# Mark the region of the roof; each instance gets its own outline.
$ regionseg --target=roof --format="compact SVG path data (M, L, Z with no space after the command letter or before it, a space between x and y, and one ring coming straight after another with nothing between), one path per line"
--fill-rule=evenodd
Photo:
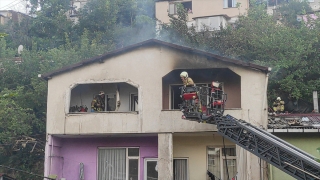
M281 114L269 116L268 121L268 131L271 132L320 132L320 114L318 113L311 113L309 114Z
M251 63L225 57L212 53L193 48L188 47L171 43L155 39L151 39L142 42L121 48L89 59L84 60L78 63L63 67L63 68L44 74L40 75L43 79L47 80L51 78L56 75L57 75L88 65L96 62L100 62L104 61L104 59L112 57L135 49L140 47L154 45L160 45L168 47L174 49L205 56L209 59L214 59L233 64L256 70L261 71L266 73L270 71L269 67L262 66Z

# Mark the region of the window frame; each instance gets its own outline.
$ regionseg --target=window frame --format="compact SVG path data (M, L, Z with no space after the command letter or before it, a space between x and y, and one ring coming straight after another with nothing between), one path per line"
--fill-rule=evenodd
M236 166L238 170L237 163L238 159L237 158L237 147L235 146L229 145L224 147L222 146L207 146L206 150L207 166L208 171L209 169L209 160L208 156L209 148L219 148L220 150L219 155L220 165L219 169L221 173L221 177L219 177L217 178L226 179L224 176L224 171L226 167L225 166L224 160L226 159L229 160L236 160L235 165L232 166ZM236 156L231 156L227 155L226 158L223 154L223 149L226 148L232 148L234 149L236 154L234 155ZM215 164L214 166L216 166Z
M177 14L177 8L176 4L179 3L181 3L185 8L184 3L186 4L187 3L191 3L191 12L193 12L193 9L192 0L188 0L186 1L179 1L169 2L168 13L168 14L175 15ZM170 8L171 10L170 6L173 6L173 13L171 13Z
M158 159L156 158L145 158L144 161L144 180L147 180L147 162L151 162L149 161L153 162L157 162L156 168L157 166L158 168ZM157 170L156 170L157 172L159 171Z
M99 164L99 150L108 149L125 149L126 151L126 166L125 164L126 170L126 180L129 180L129 160L132 159L137 159L138 161L138 179L140 179L140 159L141 151L140 147L98 147L97 158L97 179L99 176L99 171L98 173L99 166L98 168ZM128 155L129 151L127 150L131 148L138 148L139 150L139 156L131 156L129 157Z
M138 93L129 93L129 110L131 111L135 111L136 112L140 110L138 110L139 102L139 98ZM136 107L135 103L133 108L133 106L132 106L134 102L133 103L134 99L131 98L134 97L132 98L137 97L137 106L136 108L135 105ZM137 110L132 109L134 108Z
M189 158L185 157L175 157L177 158L173 158L173 163L172 161L173 165L173 179L174 177L174 161L177 160L186 160L187 166L186 164L187 178L186 180L189 180L190 178L189 162ZM173 180L175 180L174 178Z
M237 6L237 0L223 0L223 8L227 9L228 8L236 8ZM229 1L231 1L232 5L230 7L229 5Z

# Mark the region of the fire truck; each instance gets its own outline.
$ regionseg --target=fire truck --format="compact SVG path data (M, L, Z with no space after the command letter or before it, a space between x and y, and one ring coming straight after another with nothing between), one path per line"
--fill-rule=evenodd
M235 118L230 115L224 115L224 110L227 96L223 91L219 82L212 82L210 87L199 86L181 87L181 92L182 104L180 104L180 110L183 112L182 119L217 125L216 126L220 135L226 138L270 164L278 168L293 177L299 180L320 180L320 163L316 161L316 158L309 154L290 144L266 131L251 124L243 120ZM219 179L210 172L207 173L211 179Z

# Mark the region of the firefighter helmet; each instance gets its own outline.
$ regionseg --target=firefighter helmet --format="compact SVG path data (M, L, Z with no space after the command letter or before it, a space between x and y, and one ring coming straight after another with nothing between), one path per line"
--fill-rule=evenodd
M279 97L276 98L278 99L276 100L281 101L281 98Z
M181 72L180 77L188 78L186 77L188 77L188 73L186 71L182 71L184 72Z

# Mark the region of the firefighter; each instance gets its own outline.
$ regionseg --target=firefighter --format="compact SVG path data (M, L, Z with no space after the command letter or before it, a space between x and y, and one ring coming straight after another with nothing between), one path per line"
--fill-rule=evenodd
M94 99L93 99L91 103L91 107L93 112L98 111L98 112L106 110L105 109L105 93L102 91L100 91L98 95L96 95Z
M189 76L188 78L188 73L186 71L182 71L184 72L181 72L180 76L184 86L186 87L187 86L194 86L195 85L193 81Z
M195 84L193 80L189 77L187 72L185 71L184 71L180 73L180 76L183 83L184 87L190 87L195 86ZM195 99L199 102L197 102L198 110L200 112L202 112L202 108L201 101L199 98ZM196 92L198 97L199 97L199 93L198 91Z
M283 100L282 102L280 97L276 97L278 98L274 101L273 106L273 108L274 112L279 113L284 111L284 102Z

